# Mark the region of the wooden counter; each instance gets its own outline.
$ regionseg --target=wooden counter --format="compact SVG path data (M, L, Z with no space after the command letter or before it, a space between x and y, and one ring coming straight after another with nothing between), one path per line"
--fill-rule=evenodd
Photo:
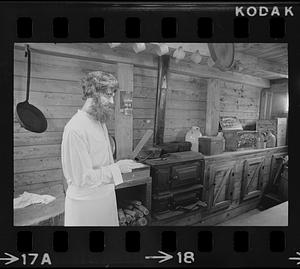
M271 148L247 150L231 152L226 152L222 154L211 156L205 156L205 169L204 173L206 190L206 197L208 205L207 211L203 215L202 224L215 224L247 211L251 209L256 208L259 203L265 188L269 182L273 180L284 158L288 153L288 147L286 146Z
M221 161L235 159L242 157L243 158L247 158L247 156L249 156L253 157L254 155L269 154L273 153L287 152L288 150L288 146L279 146L281 147L268 148L260 149L242 150L226 152L220 153L222 154L206 156L204 155L206 161Z
M161 226L166 225L214 225L241 214L257 207L261 199L264 190L269 181L273 179L283 159L288 153L288 146L271 148L247 150L243 150L231 152L225 152L221 154L210 156L204 156L205 163L204 170L204 200L207 204L206 208L200 209L180 217L174 218L165 221L161 221L154 223Z
M64 204L65 196L59 196L52 202L48 204L35 204L28 206L24 208L14 210L14 226L33 226L37 225L48 226L63 226L64 212ZM145 195L144 201L146 206L151 210L151 185L150 168L145 165L145 168L133 170L131 173L122 174L124 182L116 186L116 191L123 189L126 189L137 186L145 186L144 196Z

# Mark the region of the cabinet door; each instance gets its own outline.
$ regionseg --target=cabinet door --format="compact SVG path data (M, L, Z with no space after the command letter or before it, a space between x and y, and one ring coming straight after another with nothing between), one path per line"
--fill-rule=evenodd
M257 198L261 195L263 186L263 178L265 166L265 161L264 157L258 157L254 158L251 158L247 160L244 161L243 172L241 188L240 197L240 201L242 202L249 199L253 198Z
M154 194L155 193L159 193L168 191L170 187L170 168L168 167L154 167L151 172L152 180L152 185Z
M276 179L277 176L277 183L278 181L278 176L280 176L280 173L282 169L284 157L287 155L286 153L282 154L283 153L278 153L272 155L270 168L269 181L268 183L272 185Z
M200 175L201 171L201 167L199 162L194 162L192 163L188 163L180 165L175 165L177 166L172 167L171 180L171 187L174 188L182 187L187 185L196 184L202 182Z
M218 164L210 166L210 176L209 180L210 190L209 199L210 211L213 211L225 209L231 205L233 194L233 178L235 171L235 161L231 162L226 162L225 164L219 165Z

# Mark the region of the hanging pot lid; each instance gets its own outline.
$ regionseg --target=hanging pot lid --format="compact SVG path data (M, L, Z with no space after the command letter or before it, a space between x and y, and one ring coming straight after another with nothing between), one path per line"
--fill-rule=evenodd
M210 52L211 57L216 65L213 65L223 71L229 70L233 65L234 61L234 44L232 43L208 43L208 47Z

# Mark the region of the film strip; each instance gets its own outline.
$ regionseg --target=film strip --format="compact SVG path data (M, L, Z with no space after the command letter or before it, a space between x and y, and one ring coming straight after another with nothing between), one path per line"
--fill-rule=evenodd
M296 267L300 265L300 205L298 197L299 183L297 170L299 142L297 134L299 113L300 36L298 31L300 7L298 3L205 3L191 2L161 3L71 2L62 3L38 2L4 2L0 4L1 65L3 132L5 136L1 158L2 167L1 193L0 266L37 267L155 266L228 267ZM283 112L288 119L288 142L292 147L283 146L249 152L244 156L242 151L214 160L214 157L190 157L173 168L169 152L158 160L153 160L154 148L140 159L148 166L147 175L141 170L135 174L140 183L134 183L132 178L116 190L117 198L125 197L130 186L134 190L131 197L137 197L150 213L142 212L148 224L142 227L134 221L121 227L108 227L116 224L90 225L88 220L85 225L64 226L64 202L66 192L61 163L61 145L64 126L82 104L78 82L83 75L96 70L108 72L118 78L120 89L126 88L124 95L116 94L120 112L114 114L114 128L107 124L108 131L114 133L118 159L128 158L121 149L137 146L147 129L153 129L158 140L168 136L175 140L182 130L197 124L206 135L214 132L214 116L209 120L201 118L201 113L215 115L215 110L229 117L228 104L238 101L239 112L235 115L254 115L254 120L271 118L270 91L261 96L261 90L273 87L271 81L276 79L275 92L285 83L288 94L288 111ZM47 121L46 133L28 130L24 122L21 128L15 111L17 103L25 99L28 52L31 57L31 96L33 105L41 107ZM290 178L288 188L288 206L285 199L270 203L260 213L270 210L267 215L251 216L255 224L246 221L244 226L238 217L249 217L261 204L270 180L284 177L286 155L290 163ZM242 44L233 46L235 57L227 67L219 60L216 48L200 44ZM167 184L169 189L163 189L163 182L169 175L163 175L157 182L153 173L168 163L172 176ZM172 180L178 180L183 173L182 179L202 178L199 194L196 184L178 188ZM166 220L159 217L181 211L185 218L173 217ZM273 106L280 109L282 102L272 93ZM175 94L164 103L163 93L171 89ZM31 202L35 199L52 199L43 195L55 197L55 202ZM199 199L196 207L188 208L188 199ZM223 91L223 101L215 108L216 96ZM15 200L26 193L39 195L20 199ZM287 206L277 211L271 211L276 205ZM217 225L235 219L231 225ZM192 113L187 110L198 111L199 119ZM231 88L231 94L226 93L225 87ZM123 206L131 212L136 208ZM169 60L161 60L167 55L171 56ZM249 98L251 104L242 103ZM249 192L253 183L257 187ZM184 188L188 196L181 195ZM257 100L253 92L259 92Z

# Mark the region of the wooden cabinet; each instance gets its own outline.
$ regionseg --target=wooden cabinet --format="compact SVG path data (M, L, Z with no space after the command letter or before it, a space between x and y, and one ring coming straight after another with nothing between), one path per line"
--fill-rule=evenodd
M244 161L243 169L242 180L240 195L240 202L243 202L249 199L253 198L258 197L262 194L263 184L263 180L265 165L265 157L264 156L260 157L250 158Z
M260 201L267 183L274 179L279 172L281 168L280 166L283 160L283 157L287 155L287 147L270 148L229 152L213 156L205 156L204 178L205 196L204 200L209 202L207 210L202 212L201 220L198 225L202 226L209 225L214 225L241 214L257 207Z
M288 154L278 153L274 153L276 154L272 154L270 168L269 178L269 182L270 184L274 183L275 179L279 176L282 169L284 157Z
M230 161L232 162L227 162L220 164L211 165L209 169L209 208L210 212L214 212L220 210L226 209L231 205L233 194L233 187L234 181L233 181L235 174L235 161Z

